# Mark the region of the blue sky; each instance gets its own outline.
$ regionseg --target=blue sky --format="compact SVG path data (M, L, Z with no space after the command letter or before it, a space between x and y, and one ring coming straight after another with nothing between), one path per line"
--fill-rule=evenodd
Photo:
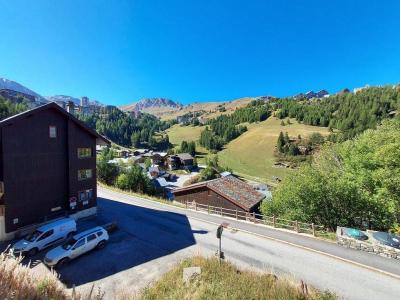
M246 96L270 95L283 96L310 90L326 89L332 92L345 87L353 88L367 84L374 85L400 82L400 1L323 1L319 0L261 1L215 1L162 1L42 0L0 0L0 26L1 30L0 49L0 76L17 81L43 95L63 94L78 97L85 95L109 104L121 105L133 102L144 97L165 97L184 103L197 101L228 100Z

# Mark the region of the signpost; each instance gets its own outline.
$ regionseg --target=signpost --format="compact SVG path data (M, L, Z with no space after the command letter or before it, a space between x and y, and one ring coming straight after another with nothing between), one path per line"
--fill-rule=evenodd
M224 259L225 259L224 252L222 252L222 248L221 243L222 238L223 228L227 228L229 224L230 223L222 223L217 229L216 237L219 239L219 252L218 250L219 261L221 264L221 260Z

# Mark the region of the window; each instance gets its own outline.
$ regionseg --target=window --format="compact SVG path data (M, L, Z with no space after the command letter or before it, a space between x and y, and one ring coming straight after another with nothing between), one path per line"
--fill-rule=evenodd
M49 127L49 137L52 138L56 138L57 136L57 127L52 125L50 126Z
M92 157L92 149L90 148L78 148L77 150L78 154L78 158L87 158Z
M95 234L92 234L87 237L87 242L89 242L95 240L97 238Z
M76 249L83 246L84 244L85 246L85 238L84 238L80 240L75 244L74 249Z
M83 170L78 170L78 180L84 180L92 178L92 169L81 169Z
M52 230L50 230L43 234L38 240L39 241L43 240L51 236L54 232L53 228Z
M102 233L104 232L100 231L98 233L97 231L97 236L100 237L104 234Z

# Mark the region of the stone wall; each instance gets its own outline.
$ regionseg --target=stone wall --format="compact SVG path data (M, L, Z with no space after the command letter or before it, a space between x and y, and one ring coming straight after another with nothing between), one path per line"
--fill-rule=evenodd
M395 248L379 244L379 243L374 240L369 231L365 232L368 236L370 240L364 241L357 240L340 234L340 228L338 228L337 233L337 243L342 246L354 249L368 252L385 257L396 259L400 260L400 250Z

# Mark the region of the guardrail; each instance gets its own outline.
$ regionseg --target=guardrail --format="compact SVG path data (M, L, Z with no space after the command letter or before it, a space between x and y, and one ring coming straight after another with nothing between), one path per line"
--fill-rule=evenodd
M246 212L236 209L230 209L208 205L201 204L194 201L187 201L185 205L187 209L192 209L198 211L204 211L210 214L214 214L233 218L237 220L243 220L251 222L256 224L260 224L276 228L282 228L294 231L298 233L305 233L310 234L314 236L322 236L328 233L323 226L317 225L313 223L306 223L295 220L296 221L281 218L254 213L250 213Z

